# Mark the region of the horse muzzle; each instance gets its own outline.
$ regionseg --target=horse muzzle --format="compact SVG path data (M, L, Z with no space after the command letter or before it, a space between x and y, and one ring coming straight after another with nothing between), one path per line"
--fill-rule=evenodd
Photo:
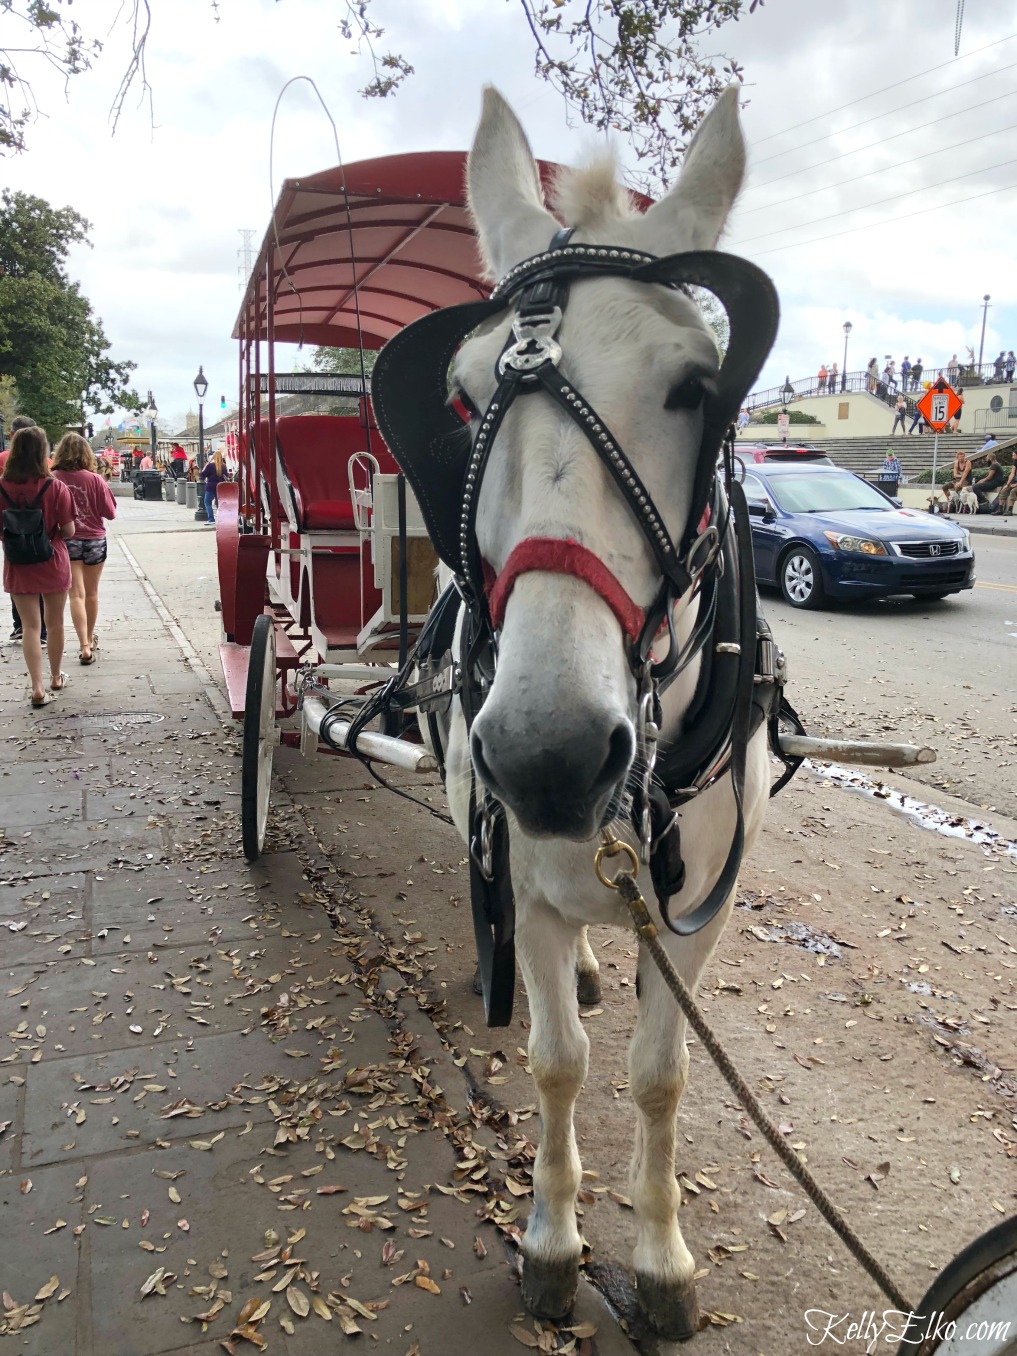
M594 837L604 823L609 807L622 791L636 750L633 723L605 712L577 714L568 719L556 718L548 729L527 716L524 705L515 705L511 711L500 712L495 693L475 721L471 738L471 750L476 773L492 795L512 812L524 833L533 838L559 837L584 842Z

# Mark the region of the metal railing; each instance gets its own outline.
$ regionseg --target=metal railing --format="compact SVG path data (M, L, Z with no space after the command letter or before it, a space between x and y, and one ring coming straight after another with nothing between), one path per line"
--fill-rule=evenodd
M868 392L892 407L900 394L905 394L910 412L928 383L932 383L942 376L955 388L963 389L976 386L1013 385L1013 371L1008 377L1006 366L998 367L998 361L980 365L962 364L937 368L923 368L919 383L914 382L910 374L906 392L902 386L898 375L891 383L884 383L881 371L873 383L866 370L837 374L832 390L827 381L821 388L817 375L789 383L792 391L785 402L790 406L797 400L826 394L835 395L844 392ZM784 406L787 388L786 384L751 393L745 404L750 412Z
M1000 410L984 409L975 411L974 427L976 431L980 431L1001 428L1017 433L1017 405L1012 404L1008 407L1004 405Z

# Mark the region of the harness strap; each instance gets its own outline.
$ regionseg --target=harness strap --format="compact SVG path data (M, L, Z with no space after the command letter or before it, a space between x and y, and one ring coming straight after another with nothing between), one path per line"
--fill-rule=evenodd
M734 889L744 850L744 827L743 800L747 747L751 732L755 662L755 648L748 643L756 628L756 601L750 525L744 492L740 484L734 482L728 487L736 530L739 619L741 638L737 688L731 730L731 782L735 803L736 823L731 845L720 875L704 901L692 912L675 919L669 917L668 900L658 900L663 920L670 931L682 936L692 936L713 921Z

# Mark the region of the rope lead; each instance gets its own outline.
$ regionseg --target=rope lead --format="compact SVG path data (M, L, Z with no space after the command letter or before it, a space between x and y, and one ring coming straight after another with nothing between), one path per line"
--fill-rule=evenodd
M635 879L635 873L623 869L608 883L622 895L637 931L684 1015L739 1101L776 1154L843 1243L899 1311L906 1314L913 1312L913 1307L878 1260L874 1257L794 1150L771 1122L764 1109L740 1075L706 1021L692 994L671 962L658 937L656 928ZM627 845L606 843L601 850L605 856L614 856ZM598 852L598 875L602 877Z

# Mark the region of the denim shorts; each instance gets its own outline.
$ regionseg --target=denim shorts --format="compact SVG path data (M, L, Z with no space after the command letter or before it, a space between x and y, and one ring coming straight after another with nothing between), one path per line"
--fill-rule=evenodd
M94 539L70 539L67 543L69 557L71 561L79 561L86 566L95 566L103 564L107 558L107 541L105 537Z

